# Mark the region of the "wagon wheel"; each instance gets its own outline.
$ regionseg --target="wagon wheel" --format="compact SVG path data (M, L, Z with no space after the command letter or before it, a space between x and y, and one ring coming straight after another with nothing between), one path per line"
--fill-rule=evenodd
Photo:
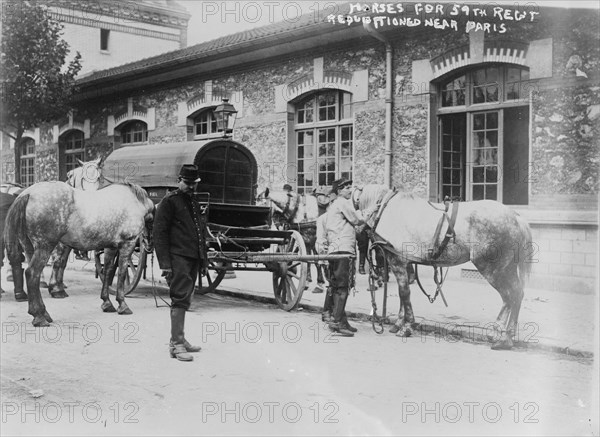
M195 292L202 295L206 294L215 290L221 282L225 275L226 271L219 263L209 260L208 270L206 275L199 274L199 282L198 287L195 288ZM210 270L214 270L216 272L216 276L211 279ZM207 279L206 280L206 285L203 285L203 278Z
M295 260L299 256L303 256L307 253L304 240L300 233L296 231L291 231L290 241L287 244L278 246L277 252L289 255L289 260L284 262L277 263L278 267L273 273L273 286L275 298L278 305L286 311L290 311L296 308L300 301L304 290L307 276L307 263Z
M128 258L127 268L127 272L124 283L124 294L127 295L131 293L137 286L145 270L147 258L146 244L144 238L138 238L135 249ZM95 251L96 276L104 283L104 250L99 251ZM113 262L118 266L119 256L118 253ZM109 285L112 286L114 275L109 280Z

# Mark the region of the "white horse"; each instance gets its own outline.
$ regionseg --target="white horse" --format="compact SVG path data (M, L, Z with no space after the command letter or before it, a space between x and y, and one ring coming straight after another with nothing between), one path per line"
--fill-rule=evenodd
M383 242L389 264L398 281L400 301L398 320L393 330L400 336L411 335L411 326L414 321L406 268L408 262L444 267L459 265L471 261L482 275L500 294L503 304L496 320L503 324L502 337L492 345L492 349L510 349L513 345L512 338L516 332L520 308L524 293L524 283L530 272L533 251L531 230L526 221L508 207L496 201L486 200L453 203L449 205L436 204L401 193L396 193L381 185L368 185L353 192L353 200L356 206L368 216L367 221L373 231L374 239ZM369 215L368 211L378 211Z
M91 161L85 162L77 160L81 166L67 172L67 179L66 183L73 188L85 191L96 191L100 188L102 175L101 169L102 157ZM64 272L69 256L71 252L71 248L59 242L56 247L52 257L53 261L53 267L48 288L51 297L56 298L64 298L69 296L65 290L66 287L63 282Z
M272 191L267 188L261 196L271 201L273 215L276 222L283 224L285 228L296 230L301 234L304 240L308 254L318 254L315 247L317 237L316 234L316 220L323 211L314 195L301 195L293 191ZM315 263L317 271L317 285L313 292L323 292L325 281L321 264ZM312 282L311 270L309 262L307 272L307 281Z

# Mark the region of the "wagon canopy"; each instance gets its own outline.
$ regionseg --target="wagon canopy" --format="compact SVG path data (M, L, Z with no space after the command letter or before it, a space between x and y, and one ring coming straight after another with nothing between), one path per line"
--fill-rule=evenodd
M258 172L256 160L251 151L240 143L227 139L216 139L216 140L158 144L122 147L112 152L105 160L103 174L108 182L122 182L127 181L135 183L150 191L154 189L168 189L177 188L177 177L182 165L192 163L198 166L201 180L196 191L210 193L211 202L238 204L255 204Z

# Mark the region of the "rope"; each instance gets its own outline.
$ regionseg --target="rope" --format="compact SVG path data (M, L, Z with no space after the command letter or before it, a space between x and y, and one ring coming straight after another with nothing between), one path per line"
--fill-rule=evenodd
M156 308L165 307L165 305L159 305L157 298L157 293L156 284L154 276L154 252L152 252L151 255L151 267L152 289ZM171 305L160 296L158 297L165 303L167 307L171 307Z
M384 333L384 323L386 316L387 294L387 281L384 281L384 287L383 308L381 318L377 314L377 306L375 294L376 287L375 284L375 269L372 257L372 253L378 250L382 251L383 255L384 265L381 267L384 273L387 271L387 257L386 257L382 247L378 243L373 243L371 249L366 253L368 254L367 258L369 265L369 288L371 295L371 303L373 311L373 314L371 319L372 327L375 333L380 334ZM378 323L379 328L376 327Z

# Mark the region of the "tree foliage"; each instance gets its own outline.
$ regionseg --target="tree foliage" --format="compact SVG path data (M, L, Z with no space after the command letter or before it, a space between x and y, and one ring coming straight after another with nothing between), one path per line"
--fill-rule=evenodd
M46 7L39 2L17 1L2 1L2 33L0 63L0 78L2 82L1 97L2 102L0 122L0 129L15 139L17 145L26 130L63 116L70 110L70 104L75 90L75 77L81 68L79 52L67 65L66 60L69 53L69 46L62 38L63 25L50 17ZM15 147L16 175L18 182L18 147Z

